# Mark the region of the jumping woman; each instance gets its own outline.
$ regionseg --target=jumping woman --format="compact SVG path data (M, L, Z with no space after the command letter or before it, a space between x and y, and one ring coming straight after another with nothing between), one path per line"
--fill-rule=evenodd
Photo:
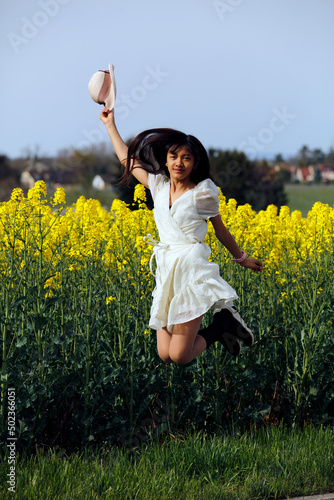
M262 264L258 259L247 257L223 223L219 211L219 190L212 180L207 152L199 140L194 137L172 129L165 128L153 129L142 132L127 147L116 128L114 112L105 107L100 117L106 128L117 156L124 168L123 178L129 181L132 175L151 192L154 205L154 216L159 235L160 241L146 240L155 246L153 250L156 261L156 286L154 291L149 326L157 331L157 347L160 358L167 363L187 364L215 342L220 341L231 355L236 356L241 352L241 340L247 346L254 344L254 336L233 305L238 296L232 287L220 277L218 265L209 261L210 249L204 242L207 230L207 220L211 221L217 238L230 252L237 263L256 272L262 271ZM206 328L199 330L203 316L209 309L215 309L212 323Z

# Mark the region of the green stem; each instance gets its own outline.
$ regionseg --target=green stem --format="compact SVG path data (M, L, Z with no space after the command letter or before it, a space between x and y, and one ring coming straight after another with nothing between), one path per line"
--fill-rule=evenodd
M37 293L36 314L38 321L37 328L35 333L36 337L38 353L38 363L39 369L38 378L40 384L43 380L43 361L42 338L41 318L42 286L42 279L43 259L42 255L43 249L43 234L41 222L42 214L39 208L38 215L38 227L39 231L38 254L38 270L37 289Z
M89 321L91 314L92 291L91 283L89 281L88 301L87 308L86 331L86 359L85 382L85 397L86 409L87 409L90 396L89 388L90 372L91 357L90 338L90 321ZM90 272L86 269L86 275ZM86 282L86 286L88 286L87 281Z
M1 416L0 414L1 426L1 433L4 429L5 415L5 404L7 384L7 380L4 376L1 382L1 403L0 410ZM3 343L2 363L1 372L2 375L5 375L7 366L7 362L6 355L7 357L6 348L6 332L7 328L6 324L2 325L1 326L2 336L3 340L2 345Z

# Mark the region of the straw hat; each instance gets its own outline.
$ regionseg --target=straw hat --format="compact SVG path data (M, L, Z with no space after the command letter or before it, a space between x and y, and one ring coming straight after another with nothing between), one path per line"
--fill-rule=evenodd
M114 109L116 94L116 88L114 74L114 66L109 63L109 71L100 70L93 75L90 80L88 86L89 92L93 100L99 104L103 104L110 110Z

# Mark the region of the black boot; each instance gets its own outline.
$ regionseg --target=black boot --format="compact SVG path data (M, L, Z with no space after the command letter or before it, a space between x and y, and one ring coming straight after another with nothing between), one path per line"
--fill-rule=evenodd
M235 338L243 342L246 346L251 347L254 343L254 338L253 333L241 317L239 313L235 307L229 307L221 310L214 315L215 320L221 325L221 327Z
M222 326L216 313L214 316L213 321L208 327L203 329L198 332L198 335L202 336L205 340L208 348L209 346L217 341L221 342L230 354L234 356L238 356L241 351L241 345L238 339L237 339L226 330L223 325Z

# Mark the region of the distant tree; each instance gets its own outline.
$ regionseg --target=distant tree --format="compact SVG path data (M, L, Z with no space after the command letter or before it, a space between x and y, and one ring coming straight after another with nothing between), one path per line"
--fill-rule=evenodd
M105 144L102 143L86 150L64 150L59 152L57 158L54 162L54 167L62 179L61 183L76 184L81 186L83 195L87 197L93 196L92 187L92 181L96 175L100 175L104 181L112 186L115 196L120 199L131 205L133 200L134 187L137 183L136 179L132 178L129 185L120 182L123 171L123 169L116 155L110 148L106 148ZM151 208L153 204L149 191L147 189L147 205Z
M334 149L332 146L329 150L329 151L325 156L325 162L330 164L334 166Z
M96 158L94 154L90 152L84 152L77 150L75 150L73 156L74 161L73 165L76 165L76 170L77 174L76 178L79 183L86 189L91 187L96 171Z
M325 155L321 149L317 148L312 151L312 158L313 162L311 163L319 164L324 163L325 157Z
M276 155L274 159L274 163L277 164L285 163L285 162L281 153L280 153L276 154Z
M0 179L3 179L9 176L11 172L10 162L9 161L8 157L4 155L0 155Z
M314 176L314 182L317 183L321 182L322 180L322 175L319 165L317 165L315 169Z
M282 168L276 172L276 176L278 180L282 181L284 184L290 182L291 180L291 173L289 169L288 168L284 168L284 165L283 168Z
M13 166L11 161L8 157L4 155L0 155L0 201L6 201L11 197L11 193L14 188L19 186L19 174Z
M287 205L287 199L284 187L284 176L281 171L276 171L267 164L266 160L261 162L257 162L253 171L253 176L249 194L253 201L250 202L255 210L265 209L268 205L273 204L280 208L283 205Z
M302 167L304 166L308 166L311 162L311 158L310 157L311 153L307 145L303 145L299 152L298 159L298 165Z
M279 207L286 203L286 196L284 190L284 183L280 174L270 167L267 162L251 162L243 152L233 151L224 151L216 149L209 149L210 164L214 174L215 183L220 187L227 199L235 198L239 204L250 203L255 210L265 209L269 204L274 204Z
M224 194L228 198L233 198L237 199L239 203L246 203L245 187L253 169L254 165L243 152L215 149L210 149L208 150L211 168L214 174L215 183L219 186Z

